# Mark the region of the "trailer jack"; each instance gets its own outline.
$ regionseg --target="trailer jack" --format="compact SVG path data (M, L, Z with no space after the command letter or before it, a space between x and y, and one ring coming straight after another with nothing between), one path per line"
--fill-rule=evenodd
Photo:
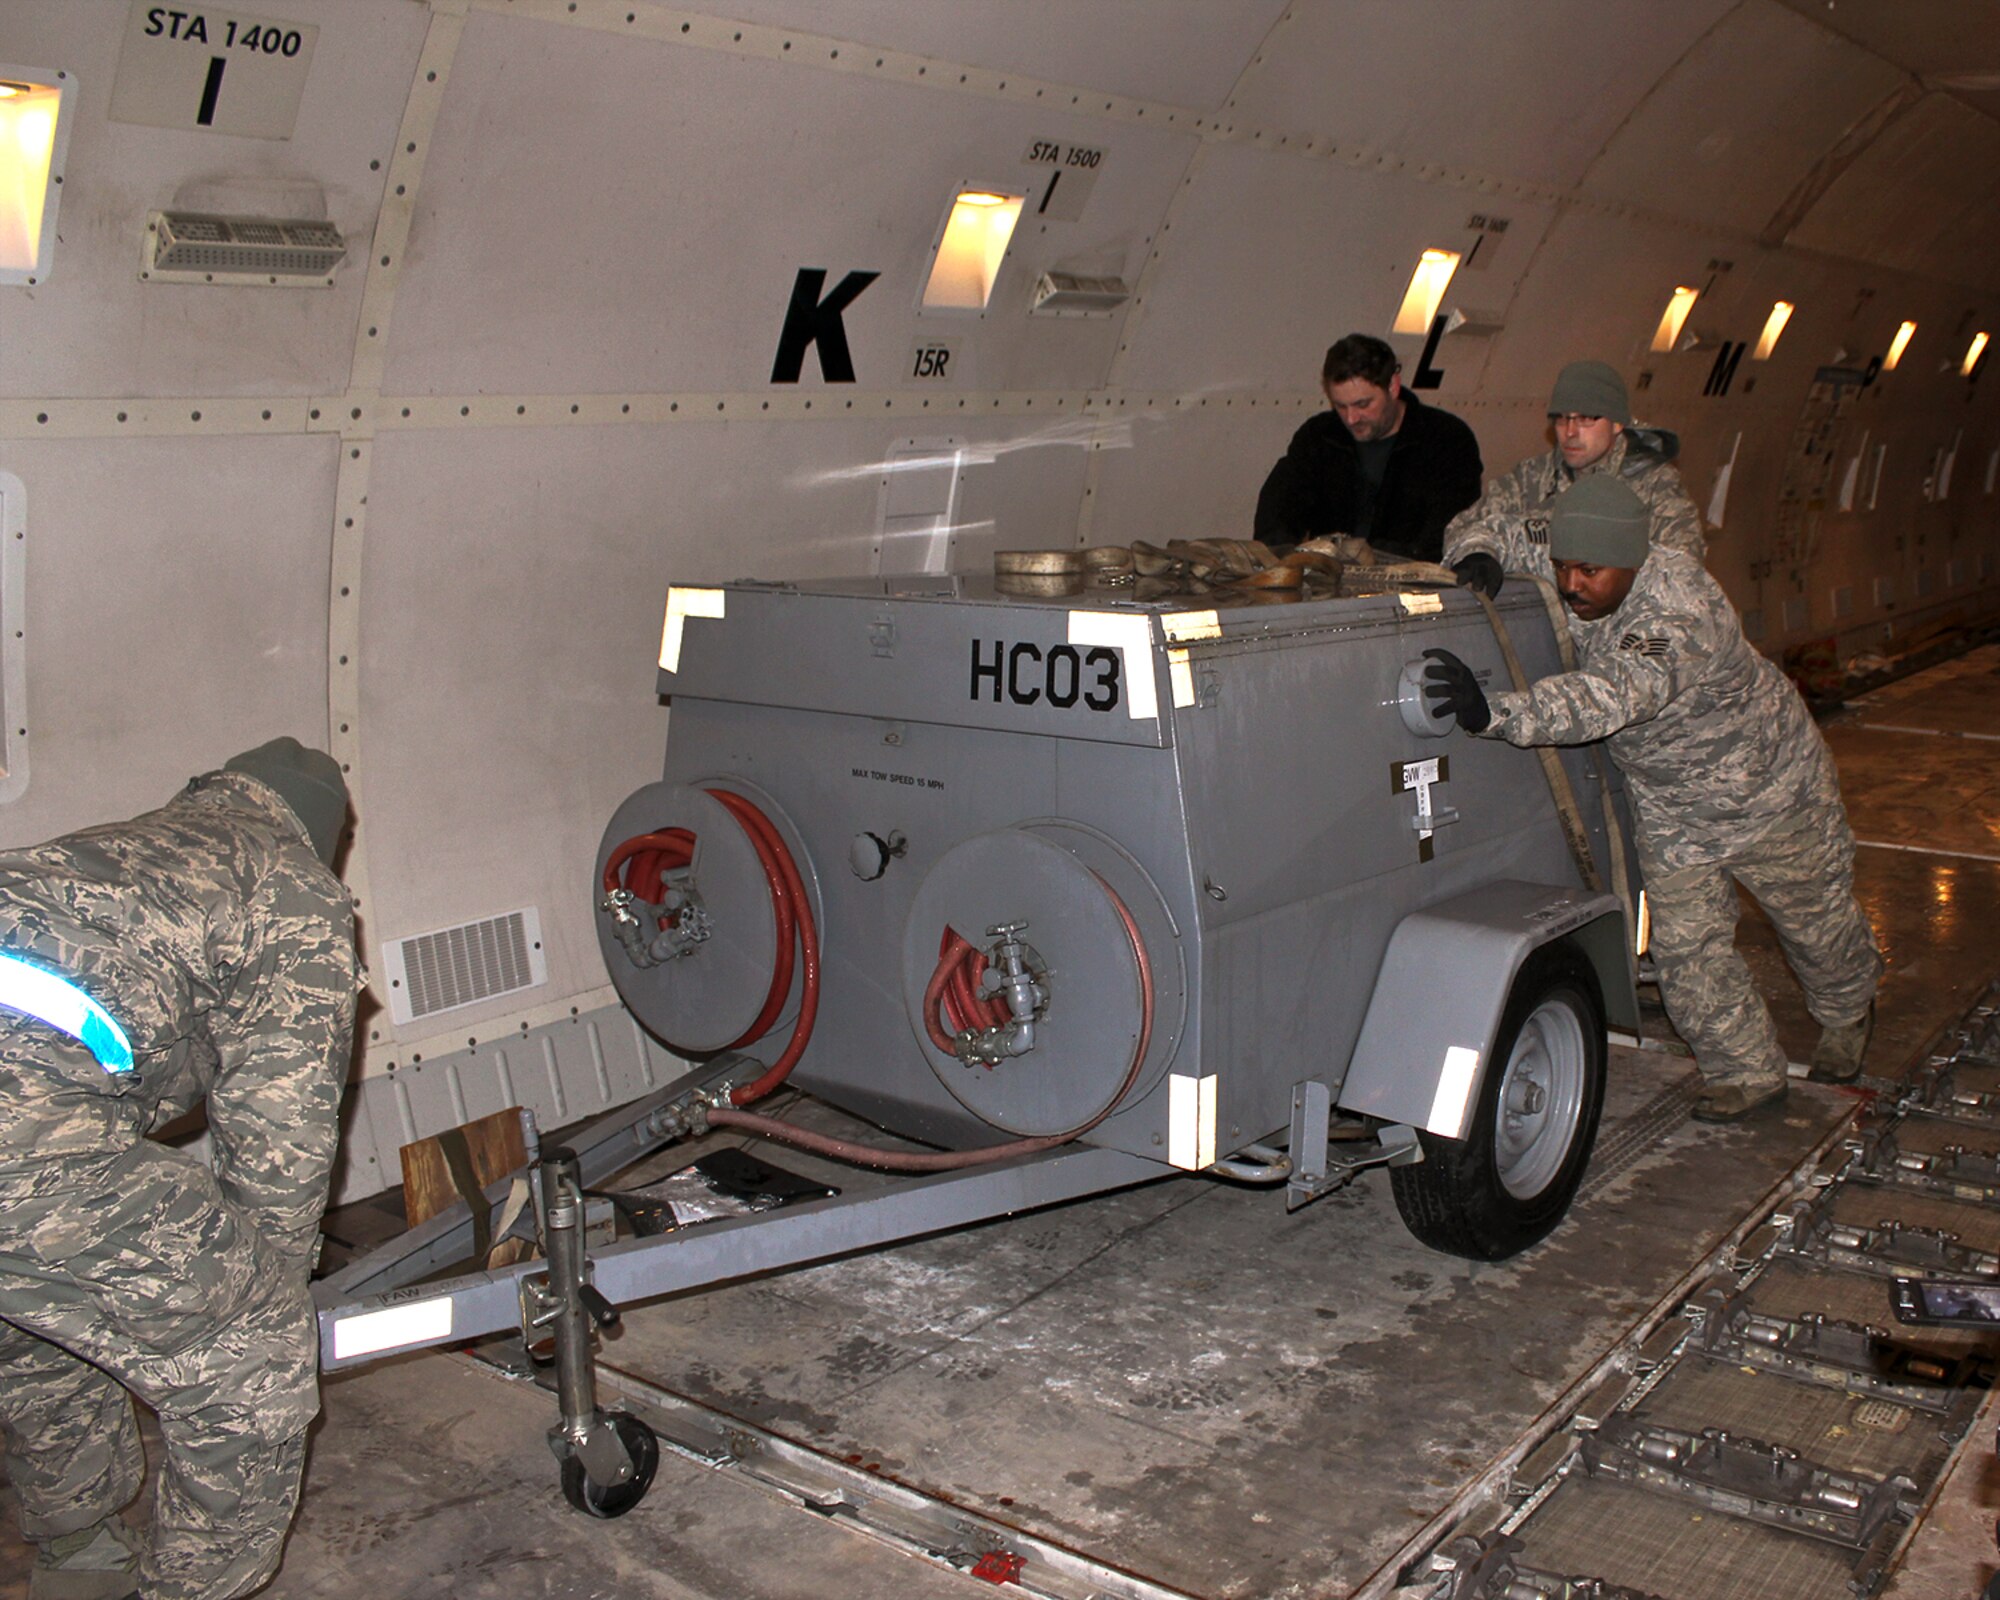
M559 1462L563 1493L572 1506L596 1518L615 1518L636 1507L651 1485L660 1457L655 1434L642 1420L623 1411L604 1412L597 1406L592 1327L609 1330L619 1323L619 1310L591 1283L582 1232L584 1201L579 1159L568 1148L545 1151L539 1168L542 1229L548 1263L547 1273L521 1279L520 1297L524 1340L532 1347L538 1336L553 1335L560 1420L549 1432L549 1446Z

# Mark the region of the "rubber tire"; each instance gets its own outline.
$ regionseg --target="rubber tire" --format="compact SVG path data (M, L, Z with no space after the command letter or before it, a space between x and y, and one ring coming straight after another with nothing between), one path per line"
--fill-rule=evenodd
M603 1487L590 1480L581 1460L573 1454L562 1459L561 1480L564 1496L575 1509L597 1519L612 1519L626 1514L644 1498L654 1477L659 1459L658 1439L644 1422L624 1411L607 1412L605 1420L613 1427L634 1463L635 1471L624 1483Z
M1600 989L1592 967L1574 948L1559 942L1534 951L1515 978L1482 1082L1478 1105L1467 1137L1460 1141L1420 1132L1424 1161L1391 1169L1392 1193L1407 1228L1420 1242L1442 1252L1474 1260L1495 1261L1511 1257L1540 1241L1561 1221L1574 1197L1588 1163L1602 1107L1608 1048ZM1501 1087L1524 1023L1547 1003L1568 1008L1580 1026L1583 1043L1583 1082L1569 1144L1552 1176L1532 1196L1515 1196L1501 1182L1496 1134Z

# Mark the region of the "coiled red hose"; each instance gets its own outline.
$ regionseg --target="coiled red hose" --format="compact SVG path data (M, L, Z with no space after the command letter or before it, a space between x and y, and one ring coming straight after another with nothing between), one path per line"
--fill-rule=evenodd
M927 986L924 1003L925 1033L937 1048L949 1055L956 1049L951 1034L1000 1026L1008 1020L1008 1007L997 997L980 998L977 986L987 966L985 954L948 926L942 935L938 963ZM939 1024L940 1003L952 1027L949 1033Z
M763 812L745 796L714 787L705 791L728 810L747 835L756 853L770 893L776 925L776 953L771 984L756 1019L727 1048L740 1049L760 1039L774 1023L790 993L796 963L803 968L800 1011L786 1049L758 1079L731 1092L731 1103L741 1106L767 1095L786 1079L805 1051L816 1017L820 985L820 960L816 928L800 872L781 835ZM688 829L674 828L636 836L617 845L607 859L602 881L606 894L623 888L641 900L657 904L665 897L664 874L689 865L697 837Z
M1034 1154L1071 1142L1094 1128L1116 1110L1139 1076L1150 1044L1155 1005L1154 979L1143 937L1127 906L1102 876L1092 872L1124 926L1131 945L1140 986L1141 1025L1132 1060L1122 1083L1103 1109L1084 1123L1063 1133L1022 1139L973 1150L937 1152L889 1150L813 1133L761 1115L723 1107L707 1113L709 1126L734 1128L834 1160L886 1170L915 1173L949 1171ZM938 965L925 991L926 1030L943 1051L951 1052L950 1038L940 1041L937 1008L964 956L952 944L970 948L961 936L947 929Z

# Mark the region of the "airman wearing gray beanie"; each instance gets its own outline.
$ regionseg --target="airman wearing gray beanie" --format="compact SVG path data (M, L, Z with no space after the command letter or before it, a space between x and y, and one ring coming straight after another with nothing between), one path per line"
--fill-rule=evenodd
M1581 360L1566 365L1559 374L1552 391L1548 409L1551 416L1574 415L1604 418L1626 427L1634 425L1627 389L1623 379L1614 368L1601 361Z
M1550 559L1606 567L1638 569L1648 557L1650 512L1643 501L1623 481L1604 475L1583 477L1556 499L1552 508L1548 544Z
M348 791L339 764L322 751L303 746L293 737L280 737L229 759L223 770L243 773L266 784L284 800L308 832L316 856L331 868L347 813Z

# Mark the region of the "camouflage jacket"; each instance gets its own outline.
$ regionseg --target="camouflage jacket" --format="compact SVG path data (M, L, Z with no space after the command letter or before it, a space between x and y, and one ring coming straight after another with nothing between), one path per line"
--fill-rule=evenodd
M1642 566L1625 601L1605 619L1570 624L1578 646L1578 670L1545 677L1525 691L1490 694L1492 720L1485 734L1520 746L1571 745L1606 739L1633 798L1643 859L1659 870L1717 863L1774 825L1814 806L1839 800L1828 747L1795 689L1773 663L1749 645L1727 596L1691 555L1656 549Z
M1677 437L1663 431L1634 426L1617 435L1607 455L1578 474L1567 467L1557 450L1521 461L1511 472L1492 481L1479 501L1453 519L1445 533L1443 561L1449 566L1476 552L1493 556L1507 572L1526 572L1553 583L1553 569L1547 552L1551 505L1580 476L1617 473L1647 505L1651 514L1649 536L1653 546L1681 550L1701 561L1706 547L1702 520L1670 462L1679 449Z
M275 792L247 774L220 772L201 777L162 808L132 820L90 828L38 846L0 853L0 947L74 980L123 1026L135 1054L131 1072L110 1073L81 1045L34 1018L0 1008L0 1200L62 1183L58 1163L113 1157L205 1097L217 1183L282 1251L310 1260L337 1140L338 1105L349 1065L358 973L348 892L314 854L305 828Z

